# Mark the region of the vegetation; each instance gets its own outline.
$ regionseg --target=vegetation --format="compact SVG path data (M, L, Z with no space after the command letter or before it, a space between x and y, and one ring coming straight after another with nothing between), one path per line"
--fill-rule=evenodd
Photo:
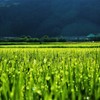
M36 38L29 36L14 37L6 37L0 38L0 42L41 42L39 43L46 42L67 42L65 41L69 42L67 41L72 42L81 42L96 41L100 41L100 34L99 33L97 35L93 34L90 34L86 36L82 36L78 37L79 36L69 37L64 36L52 37L47 36L49 35L44 35L44 36L40 38Z
M100 48L100 42L0 42L0 48Z
M96 34L92 34L94 33L90 34L87 36L87 39L90 41L100 41L100 33Z
M99 100L100 98L100 48L44 48L20 48L12 48L8 46L10 48L0 48L0 100Z
M12 37L0 38L0 42L66 42L66 39L62 38L53 37L49 37L46 35L40 38L33 38L29 36L16 37Z

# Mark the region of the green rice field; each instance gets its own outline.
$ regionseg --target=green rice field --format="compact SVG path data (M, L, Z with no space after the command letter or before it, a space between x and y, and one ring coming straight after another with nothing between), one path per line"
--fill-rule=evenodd
M84 43L66 44L66 42L63 46L63 44L52 45L54 44L49 45L45 44L46 45L0 45L0 100L100 100L100 43Z

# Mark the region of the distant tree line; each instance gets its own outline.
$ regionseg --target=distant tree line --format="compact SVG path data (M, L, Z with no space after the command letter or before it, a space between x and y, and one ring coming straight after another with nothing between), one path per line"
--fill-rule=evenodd
M0 38L0 42L41 42L39 43L46 42L65 42L69 41L76 42L80 42L93 41L100 41L100 34L96 35L90 34L88 36L81 38L83 37L73 37L75 38L71 37L69 38L65 37L67 38L63 37L50 37L47 35L42 36L44 37L39 38L35 37L37 38L34 38L30 36L26 36L16 37L8 37Z
M100 37L91 37L90 36L89 41L100 41Z
M33 38L29 36L15 37L8 37L2 38L1 37L0 42L66 42L66 39L62 38L53 37L49 37L46 35L40 38Z

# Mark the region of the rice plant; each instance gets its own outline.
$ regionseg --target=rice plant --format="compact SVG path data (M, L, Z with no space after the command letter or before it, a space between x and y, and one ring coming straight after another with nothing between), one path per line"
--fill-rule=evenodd
M0 51L0 100L100 100L100 48L49 48L1 48Z

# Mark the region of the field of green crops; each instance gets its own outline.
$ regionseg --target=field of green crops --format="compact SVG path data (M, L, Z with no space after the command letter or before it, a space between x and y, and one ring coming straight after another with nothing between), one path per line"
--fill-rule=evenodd
M100 48L50 48L13 48L9 47L9 48L6 47L2 48L4 47L0 48L0 100L100 100Z

